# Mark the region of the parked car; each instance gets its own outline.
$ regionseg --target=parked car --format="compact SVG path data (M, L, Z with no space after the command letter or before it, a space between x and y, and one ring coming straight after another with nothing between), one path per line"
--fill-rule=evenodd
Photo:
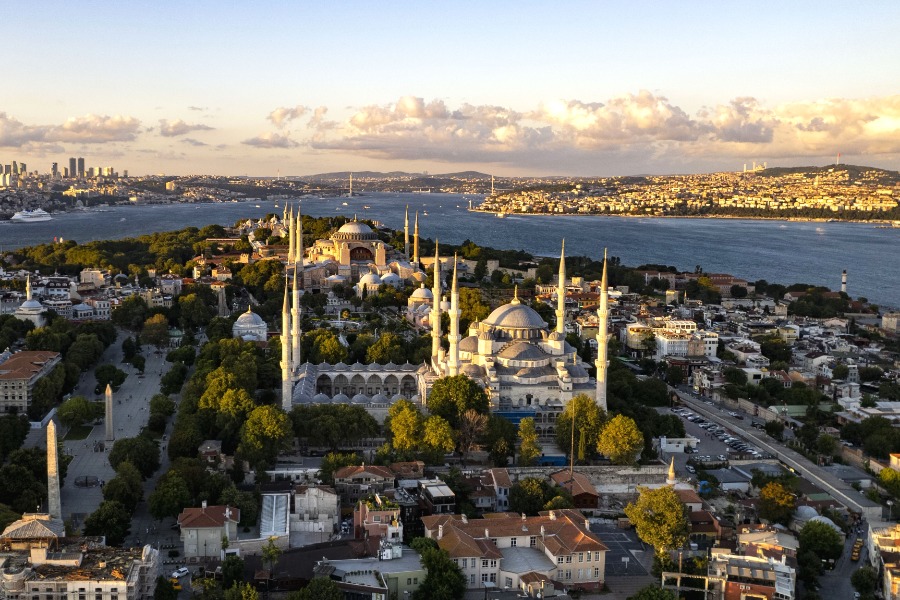
M185 567L180 567L172 573L171 577L177 579L189 575L189 570Z

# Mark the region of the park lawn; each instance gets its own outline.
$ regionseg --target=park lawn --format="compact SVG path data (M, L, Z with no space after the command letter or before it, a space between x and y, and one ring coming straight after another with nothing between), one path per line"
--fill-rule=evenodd
M69 430L64 438L67 441L74 441L86 439L90 434L93 428L91 425L82 425L78 426L73 426Z

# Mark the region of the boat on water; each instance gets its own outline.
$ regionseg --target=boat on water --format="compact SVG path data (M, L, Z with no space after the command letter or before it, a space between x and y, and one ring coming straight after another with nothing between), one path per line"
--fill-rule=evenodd
M499 212L495 215L499 218L504 218L506 217L506 213L504 212Z
M42 222L52 220L52 216L47 212L42 209L37 209L33 210L24 210L16 213L9 219L13 222L25 223L28 222Z

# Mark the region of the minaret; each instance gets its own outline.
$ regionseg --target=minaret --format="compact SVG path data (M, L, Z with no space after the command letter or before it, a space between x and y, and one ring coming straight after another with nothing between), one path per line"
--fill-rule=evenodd
M565 334L565 302L566 288L565 284L566 278L565 264L564 247L564 238L562 244L561 256L559 270L559 278L557 291L558 303L556 314L557 323L556 324L556 331L564 336Z
M608 326L608 290L607 267L606 249L604 249L604 257L598 313L598 329L597 340L598 350L596 364L596 388L595 401L597 405L605 411L607 410L607 376Z
M62 519L58 461L58 451L56 427L55 422L51 419L47 425L47 434L46 438L47 448L47 477L48 499L48 513L51 518Z
M418 215L418 211L416 211L414 229L414 245L413 264L418 267L419 261L419 236Z
M404 252L408 261L410 258L409 252L410 248L409 225L409 217L408 204L406 207L404 225Z
M435 259L433 273L433 305L431 317L432 327L432 356L436 361L441 347L440 341L441 333L441 314L440 310L441 288L441 270L438 246L438 242L436 239L435 244ZM418 236L416 236L416 241L418 240Z
M457 278L457 257L454 253L454 263L451 294L450 319L449 346L448 371L450 376L454 376L459 374L459 342L461 338L459 332L459 328L461 311L459 308L459 296Z
M675 470L674 459L674 454L671 459L666 481L666 485L676 485L677 481Z
M287 221L288 229L288 252L286 262L288 265L294 262L295 246L295 238L294 225L293 208L291 207Z
M845 268L842 272L841 285L841 292L845 293L846 295L847 291L847 271Z
M114 430L113 409L113 392L110 384L108 383L105 392L105 438L107 442L111 442L115 440Z
M298 286L298 279L303 275L297 272L300 270L299 263L295 263L293 276L291 321L292 321L291 336L291 357L292 361L291 366L292 373L299 371L301 354L300 349L300 315L300 292Z
M353 180L352 173L350 173L349 176L349 192L348 197L352 197L353 195Z
M287 279L285 281L282 314L281 350L282 350L281 366L282 370L282 407L286 410L290 410L292 401L291 394L292 390L291 371L291 362L290 358L291 350L291 339L290 332L291 322L289 308Z

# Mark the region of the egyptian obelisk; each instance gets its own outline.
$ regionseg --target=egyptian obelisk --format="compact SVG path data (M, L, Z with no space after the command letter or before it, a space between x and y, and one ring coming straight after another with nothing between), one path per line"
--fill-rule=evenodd
M107 442L111 442L115 440L114 434L113 411L113 395L111 385L108 384L105 391L105 438Z
M49 420L47 427L47 477L48 499L48 513L51 518L62 519L61 508L61 498L60 494L56 426L54 420Z

